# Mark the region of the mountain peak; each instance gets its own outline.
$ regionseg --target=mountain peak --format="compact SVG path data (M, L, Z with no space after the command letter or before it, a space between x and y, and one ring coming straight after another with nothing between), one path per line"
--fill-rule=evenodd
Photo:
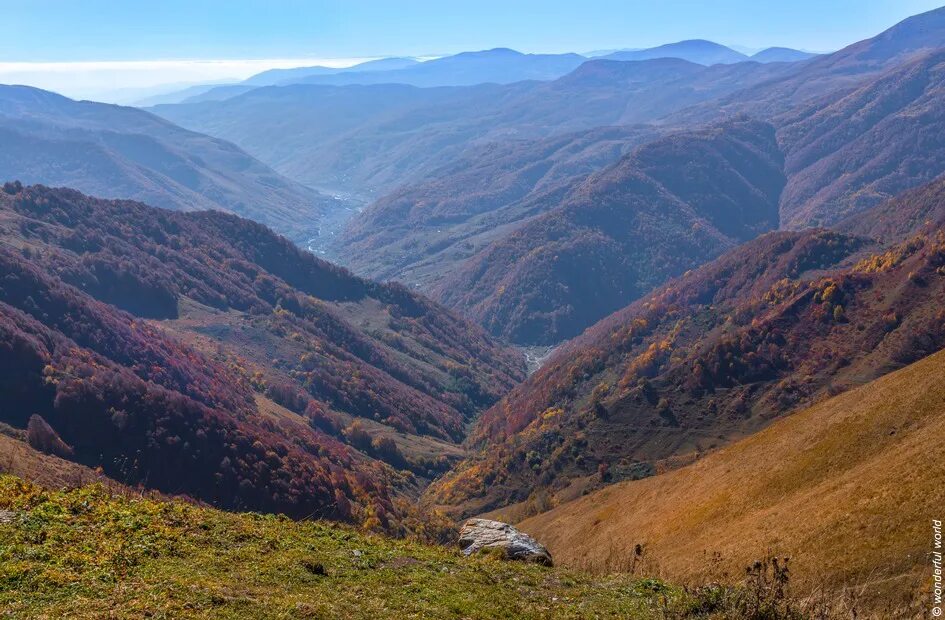
M458 58L481 57L493 57L497 58L504 57L521 57L527 55L511 48L502 47L492 48L493 49L475 51L463 52L447 58Z
M750 60L758 62L795 62L804 60L818 56L814 53L783 47L770 47L751 55Z
M723 45L705 39L690 39L646 49L621 51L603 57L606 59L626 61L633 60L642 60L671 57L678 58L705 65L738 63L747 60L747 56Z

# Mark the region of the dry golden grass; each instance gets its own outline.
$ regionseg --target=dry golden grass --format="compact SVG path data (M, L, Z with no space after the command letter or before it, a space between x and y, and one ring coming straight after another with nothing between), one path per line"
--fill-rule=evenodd
M910 601L922 600L930 585L931 520L945 515L945 352L941 352L906 368L796 414L684 468L643 480L616 484L523 522L520 526L546 544L559 564L601 571L648 570L672 579L694 582L742 575L746 566L768 552L791 558L795 594L818 594L836 598L839 592L855 593L862 606L889 618ZM643 560L634 551L638 544L644 546Z

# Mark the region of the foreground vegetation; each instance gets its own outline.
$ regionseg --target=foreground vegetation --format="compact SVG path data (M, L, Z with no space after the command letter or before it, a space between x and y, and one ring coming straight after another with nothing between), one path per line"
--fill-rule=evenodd
M797 618L782 593L786 580L753 575L750 588L711 587L690 591L655 580L627 576L595 578L564 570L510 562L491 556L465 558L456 550L369 535L322 522L296 522L280 516L225 512L184 503L114 495L98 484L67 491L49 491L11 476L0 477L0 616L20 618L459 618Z

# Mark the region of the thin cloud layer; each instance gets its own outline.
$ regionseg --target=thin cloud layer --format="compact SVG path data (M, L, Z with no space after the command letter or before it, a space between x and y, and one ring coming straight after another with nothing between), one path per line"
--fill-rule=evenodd
M0 62L0 83L28 85L55 91L72 98L85 98L116 103L125 103L134 99L196 83L239 81L267 69L318 65L337 68L344 68L374 58L275 58L271 59L232 59L49 62Z

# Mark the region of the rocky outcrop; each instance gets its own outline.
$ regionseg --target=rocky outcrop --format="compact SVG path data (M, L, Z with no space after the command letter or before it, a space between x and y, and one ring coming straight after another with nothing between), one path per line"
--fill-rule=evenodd
M553 562L550 554L545 547L532 538L508 524L497 521L482 519L468 519L461 529L458 542L465 555L470 555L485 549L497 549L503 551L507 559L537 563L547 566L552 566Z

